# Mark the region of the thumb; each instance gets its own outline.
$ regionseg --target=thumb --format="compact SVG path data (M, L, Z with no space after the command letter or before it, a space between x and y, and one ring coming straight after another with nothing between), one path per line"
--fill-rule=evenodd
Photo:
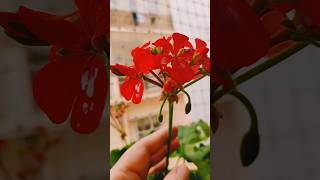
M178 180L176 179L183 180L189 180L189 169L184 165L177 167L170 171L170 173L163 179L166 180Z

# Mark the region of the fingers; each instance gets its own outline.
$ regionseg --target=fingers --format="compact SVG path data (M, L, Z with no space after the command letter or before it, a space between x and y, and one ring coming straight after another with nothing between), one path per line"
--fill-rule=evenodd
M125 153L123 155L119 160L114 167L116 169L122 169L122 170L135 172L139 174L142 173L148 173L150 166L156 164L163 159L166 153L166 146L168 138L168 133L166 128L164 128L144 138L138 142ZM173 128L172 135L172 139L177 139L177 128ZM174 144L172 145L171 149L177 149L178 145L177 140L173 140ZM162 153L157 154L160 150Z
M170 173L163 179L166 180L178 180L176 179L183 180L189 180L189 169L184 165L177 167L170 171Z
M154 154L158 152L162 147L166 145L168 138L168 132L167 128L162 128L156 132L146 137L137 143L141 144L140 145L145 147L149 153L153 155ZM175 127L173 127L172 132L172 139L174 139L176 138L178 133L178 129Z
M164 171L164 169L166 165L166 160L164 157L160 162L151 168L150 169L148 174L151 175L158 173L160 173L163 169Z
M165 159L167 152L167 148L166 146L162 148L157 154L152 157L151 166L149 173L151 175L160 172L164 169L166 164L165 165L166 159ZM179 147L179 141L177 136L172 142L170 148L170 152L172 152L178 149Z
M167 152L167 146L163 146L156 154L152 156L151 165L152 166L153 166L158 163L166 156ZM179 141L177 136L176 138L172 140L170 147L170 152L172 152L178 149L179 147Z

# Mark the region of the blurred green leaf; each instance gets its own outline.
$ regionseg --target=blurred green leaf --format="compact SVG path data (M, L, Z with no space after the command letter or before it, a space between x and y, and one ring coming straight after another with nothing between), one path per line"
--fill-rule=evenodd
M177 128L179 128L178 135L180 144L180 148L176 152L175 156L181 157L188 161L193 163L197 166L198 170L194 172L193 177L190 173L190 178L205 180L210 180L210 145L204 143L209 139L210 135L210 129L209 125L205 122L200 120L187 126L181 126Z

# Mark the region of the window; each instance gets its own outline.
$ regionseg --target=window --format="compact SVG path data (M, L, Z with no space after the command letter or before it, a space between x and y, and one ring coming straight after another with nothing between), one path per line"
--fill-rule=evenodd
M137 121L137 125L138 139L140 139L150 134L158 129L160 129L159 128L161 124L158 120L157 115L153 115L149 116L142 118Z

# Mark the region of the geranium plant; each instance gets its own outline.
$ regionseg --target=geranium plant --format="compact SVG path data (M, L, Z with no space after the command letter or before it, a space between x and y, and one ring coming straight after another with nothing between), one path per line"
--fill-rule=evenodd
M158 118L161 123L163 119L162 110L165 103L168 102L169 118L168 132L169 136L167 146L167 150L170 149L173 119L174 103L179 101L177 94L181 92L187 95L188 101L185 107L185 113L188 114L191 110L191 101L190 96L184 89L210 74L210 59L208 55L209 50L205 42L197 38L195 41L196 46L194 47L187 36L179 33L174 33L168 37L162 37L154 42L148 42L140 47L134 48L131 52L133 64L128 66L118 64L114 65L111 65L111 71L118 76L125 76L125 79L120 88L121 93L126 100L130 100L134 103L137 104L141 102L144 90L144 83L151 83L159 87L162 92L162 103ZM166 159L166 167L168 169L170 152L168 151Z

